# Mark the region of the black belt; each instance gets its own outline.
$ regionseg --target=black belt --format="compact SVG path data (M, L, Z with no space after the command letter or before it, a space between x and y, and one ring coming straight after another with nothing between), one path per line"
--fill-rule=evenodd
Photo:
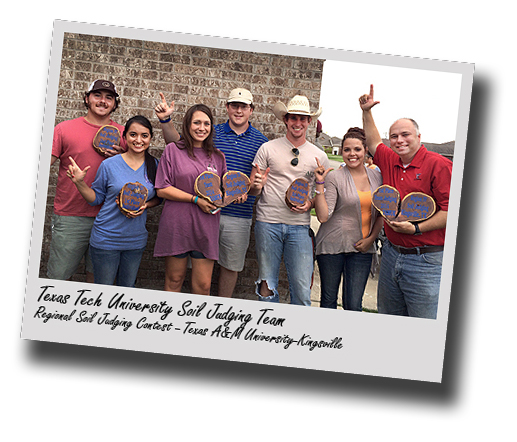
M420 254L440 252L444 250L444 246L426 246L410 248L402 247L395 245L394 244L390 242L390 244L398 253L403 254L415 254L420 255Z

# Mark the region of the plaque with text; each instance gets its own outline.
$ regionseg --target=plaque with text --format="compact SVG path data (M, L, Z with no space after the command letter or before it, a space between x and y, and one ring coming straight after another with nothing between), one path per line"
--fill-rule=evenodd
M222 181L216 173L206 171L198 176L195 183L195 189L196 194L206 199L219 207L224 207L234 202L242 196L248 193L251 184L248 176L242 172L236 171L229 171L223 175Z
M249 177L245 174L241 172L237 171L229 171L225 174L224 174L222 179L223 201L224 207L232 203L249 192L250 186L250 181Z
M400 211L396 221L422 221L431 217L436 212L436 204L433 198L424 193L418 192L413 192L406 195L401 202Z
M123 213L134 212L138 211L145 203L147 199L148 195L148 190L145 186L140 183L136 182L137 183L126 183L122 188L119 194L118 203L120 209Z
M205 199L209 201L215 205L219 207L223 207L223 197L221 187L221 182L220 177L216 174L212 172L207 171L200 174L196 179L194 186L195 193Z
M372 204L380 213L383 217L391 221L395 220L397 216L399 209L400 199L400 195L397 189L387 185L382 185L374 191L372 195Z
M400 195L397 189L387 185L382 185L372 194L372 204L381 214L385 218L390 221L395 221L399 222L404 221L418 222L429 218L436 212L436 203L432 197L422 192L414 192L407 194L400 202Z
M93 142L93 146L96 151L101 154L104 155L106 151L113 151L113 145L119 146L121 137L118 128L114 126L109 125L105 125L100 128L94 138Z
M310 189L309 181L304 178L298 178L292 182L287 190L285 199L287 204L290 208L304 205L307 201L309 197L309 187Z

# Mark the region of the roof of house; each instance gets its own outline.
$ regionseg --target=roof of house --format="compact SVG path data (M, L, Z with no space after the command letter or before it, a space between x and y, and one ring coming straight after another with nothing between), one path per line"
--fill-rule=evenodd
M443 143L437 143L423 142L424 146L429 150L440 154L452 160L454 153L455 142L453 141ZM323 146L340 146L342 139L338 137L331 137L325 133L321 133L320 137L318 139L319 144ZM389 139L382 139L383 143L389 146Z

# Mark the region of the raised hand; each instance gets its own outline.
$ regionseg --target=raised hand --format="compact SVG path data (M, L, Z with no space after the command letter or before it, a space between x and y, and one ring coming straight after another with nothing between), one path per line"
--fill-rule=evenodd
M163 93L161 91L159 94L161 98L161 101L154 109L157 116L160 120L166 120L174 111L174 101L172 101L170 105L167 102Z
M94 191L84 182L84 179L90 166L86 166L82 171L72 157L68 157L71 163L68 167L66 174L76 186L76 187L79 192L88 203L92 203L96 199L96 195Z
M251 182L251 186L252 188L260 191L265 185L267 181L267 178L270 170L269 166L265 171L263 171L255 164L253 164L254 168L255 168L255 172L253 176L253 181Z
M315 175L317 181L321 182L324 181L328 173L334 169L330 168L326 169L322 166L317 157L316 158L317 167L314 171Z
M378 101L374 101L374 90L373 85L374 84L370 85L370 92L371 93L362 95L359 99L360 106L363 111L368 111L380 102Z
M90 169L90 166L86 166L82 171L72 157L68 157L71 163L68 167L68 169L66 173L67 175L71 180L74 184L82 183L87 173L88 169Z

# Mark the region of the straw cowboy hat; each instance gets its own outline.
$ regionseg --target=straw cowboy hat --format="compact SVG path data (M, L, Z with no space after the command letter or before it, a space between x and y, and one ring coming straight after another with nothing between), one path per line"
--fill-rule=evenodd
M309 102L307 97L299 95L297 95L291 99L286 107L284 103L280 102L276 103L273 109L273 113L279 120L283 121L285 115L289 113L290 114L303 115L316 118L320 116L323 110L320 107L317 112L311 114Z

